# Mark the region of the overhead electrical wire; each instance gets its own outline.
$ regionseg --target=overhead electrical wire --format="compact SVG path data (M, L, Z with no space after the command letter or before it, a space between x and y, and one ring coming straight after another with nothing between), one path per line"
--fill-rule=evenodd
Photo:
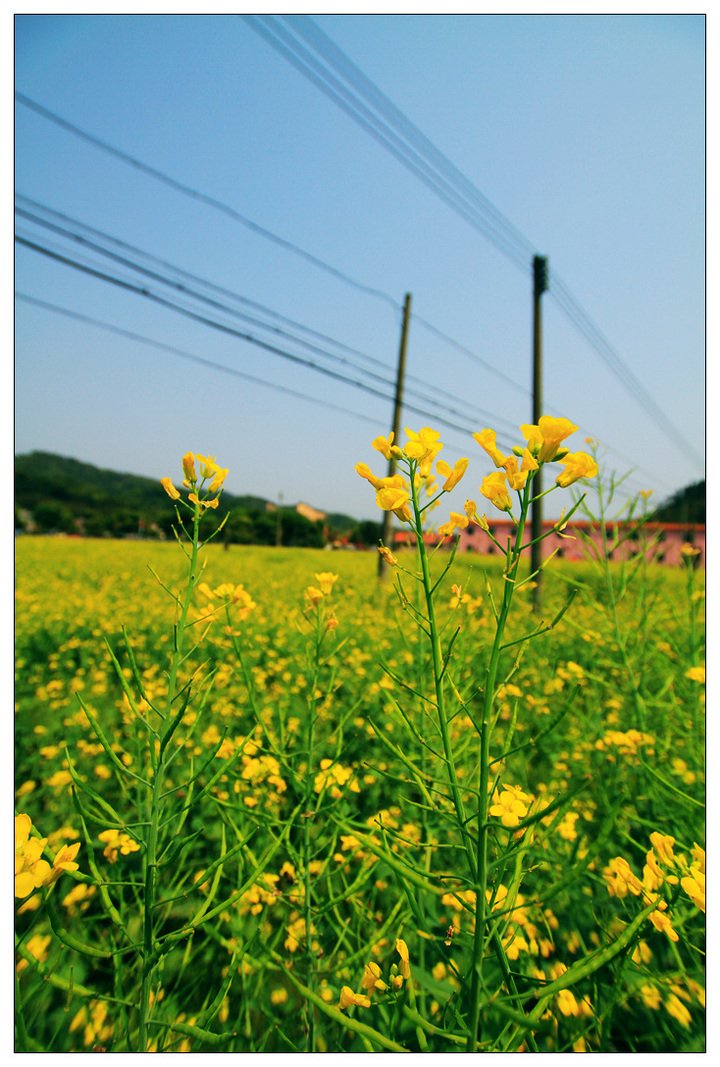
M131 245L19 194L18 199L31 204L36 208L75 227L74 231L30 212L21 207L16 208L16 214L21 218L59 234L76 243L101 253L118 262L182 292L203 300L218 309L229 312L253 325L266 329L328 358L348 365L392 387L394 381L358 367L350 361L297 337L285 330L207 298L187 286L130 262L126 257L120 256L87 239L78 229L91 233L95 237L160 266L164 269L259 311L349 353L354 355L392 375L393 371L386 363L301 324L258 303L188 272ZM410 384L407 392L435 406L439 406L452 414L467 418L497 417L474 404L447 391L425 382L413 375L406 375L406 381L431 390L434 395L430 396ZM464 407L468 410L463 413L439 400L438 395Z
M242 19L306 77L347 113L427 185L527 273L531 270L530 253L535 254L533 245L474 186L349 59L307 16L280 16L300 36L319 54L313 55L272 15L240 15ZM556 272L551 267L549 290L559 307L646 413L689 459L703 467L702 459L649 394L582 307ZM338 81L337 73L349 84Z
M89 247L120 263L191 296L205 301L216 310L230 313L250 323L278 334L309 349L326 358L337 361L373 378L389 388L393 386L392 380L369 372L351 362L314 345L309 345L304 340L255 318L236 311L214 300L210 300L181 284L131 262L126 258L107 251L94 242L89 241L80 233L67 229L31 213L22 208L16 208L16 215L60 234L84 247ZM389 373L392 369L381 361L362 353L298 323L236 293L218 286L105 233L62 214L18 194L18 199L33 204L36 208L124 249L149 261L160 264L163 268L253 307L337 346L358 355ZM488 418L501 433L514 434L515 428L509 421L445 391L408 376L412 380L450 399L452 403L464 405L469 411L462 412L417 389L408 388L409 395L460 418ZM632 466L634 461L618 452L619 456ZM85 265L94 266L94 261L85 259ZM56 245L55 250L62 253L65 249ZM505 430L500 426L505 422Z
M146 298L163 307L242 340L315 371L388 401L392 401L392 395L383 393L361 381L356 380L270 344L250 334L244 333L228 325L200 314L190 308L183 307L152 292L148 288L98 269L91 264L81 262L53 249L40 245L18 233L15 239L17 243L63 264ZM76 319L111 329L116 333L139 339L228 373L235 373L234 369L197 357L168 345L164 345L118 327L112 327L90 317L64 309L24 294L19 294L21 299L65 314ZM456 423L436 412L431 412L405 401L404 406L407 410L468 436L475 432L471 427ZM236 375L272 387L270 383L238 371ZM497 417L491 416L491 421L497 426ZM329 404L339 410L346 410L335 405ZM365 419L383 425L378 420ZM510 434L515 433L515 427L511 427ZM501 439L506 435L500 430Z
M240 15L242 19L264 38L307 78L340 107L419 178L510 258L523 270L531 271L526 255L512 245L502 232L498 232L492 221L483 218L469 210L464 197L449 183L429 166L421 156L405 144L338 80L310 53L299 44L272 16Z
M353 417L379 427L386 424L377 417L368 416L325 400L258 377L165 343L156 340L118 326L20 292L16 290L15 297L23 302L107 331L180 357L198 364L267 388Z
M317 257L254 222L215 198L194 189L74 125L17 90L14 95L17 102L89 143L162 182L179 192L219 210L259 235L298 255L314 265L360 291L380 298L392 306L396 313L401 313L401 306L392 296L378 289L360 282ZM490 373L506 381L506 383L528 395L528 391L483 359L414 312L412 319L481 365ZM580 329L580 311L585 317L584 328L586 338L593 344L592 322L577 304L575 325ZM564 307L568 310L575 307L569 290L564 299ZM676 445L683 440L674 426L671 432L673 441ZM691 449L693 462L703 462L685 441L687 449ZM559 282L557 274L551 271L551 278ZM670 433L670 429L664 425L665 432Z
M199 365L292 397L303 400L326 409L336 411L379 428L386 428L385 422L376 416L369 416L326 400L259 377L209 359L116 325L15 290L15 298L27 304L47 310L64 317L89 325L181 358ZM462 446L458 445L458 449L462 451Z
M228 205L213 197L195 190L161 171L80 128L16 90L15 95L17 102L86 142L165 184L182 194L201 202L225 214L258 235L297 255L328 274L361 292L381 299L392 307L398 318L402 315L402 305L389 294L355 279L323 260L252 221ZM451 339L444 333L414 313L413 320L430 329L437 336L449 342L489 373L529 395L528 391L471 350Z
M281 357L314 370L383 400L392 401L393 397L360 380L351 378L344 374L287 351L240 330L195 311L181 306L151 291L147 287L134 284L93 267L84 264L17 234L14 240L20 245L91 276L115 285L125 290L142 296L160 306L178 313L200 323L252 344ZM456 423L436 413L429 412L405 401L404 408L424 417L430 417L438 423L465 434L472 434L474 429Z
M344 357L334 354L288 332L273 326L268 327L266 323L193 290L187 286L176 282L101 247L77 234L72 234L57 225L48 223L46 228L71 238L83 247L98 252L124 267L129 267L156 282L178 290L182 295L209 305L215 313L219 312L242 320L262 329L267 329L323 358L336 362L373 380L392 391L394 387L393 380L361 367ZM416 388L406 387L405 394L439 410L428 413L437 420L442 411L460 418L489 418L498 421L505 421L477 406L468 404L457 398L452 398L455 403L474 408L474 413L463 412L441 400ZM57 253L59 259L63 261L66 249L46 241L45 250L49 253ZM38 250L33 241L33 235L25 235L19 231L18 236L21 242ZM81 261L76 257L76 264L92 269L95 265L93 261ZM132 288L134 283L128 282L126 274L121 280ZM17 212L25 217L27 213ZM384 367L389 373L391 368Z

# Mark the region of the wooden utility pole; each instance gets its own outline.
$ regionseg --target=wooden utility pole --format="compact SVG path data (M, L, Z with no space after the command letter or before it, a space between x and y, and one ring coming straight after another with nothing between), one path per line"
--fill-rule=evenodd
M392 430L394 435L393 442L397 443L399 439L402 407L403 391L409 322L410 318L411 294L405 295L398 362L396 384ZM391 511L383 511L382 541L385 546L392 550L392 525L394 517ZM378 576L381 580L387 573L387 564L382 555L378 555ZM392 477L395 472L396 466L394 459L391 455L388 467L388 477Z
M542 320L541 296L548 288L548 258L541 256L533 256L533 381L532 404L532 423L537 425L542 414ZM531 572L537 572L534 580L536 584L533 590L533 609L537 612L541 611L542 591L541 551L542 546L538 539L542 532L542 500L537 500L532 504L531 521L531 538L533 542L531 549ZM533 495L537 497L542 492L541 471L538 471L532 481Z

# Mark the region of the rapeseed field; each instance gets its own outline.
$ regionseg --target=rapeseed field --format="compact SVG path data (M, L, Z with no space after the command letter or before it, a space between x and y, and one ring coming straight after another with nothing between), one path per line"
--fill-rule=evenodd
M15 890L16 903L15 1050L34 1052L701 1052L704 1047L705 815L704 584L689 545L681 570L653 565L640 552L630 563L549 561L543 572L542 612L533 609L527 526L534 472L559 462L553 489L565 492L569 514L586 504L578 490L583 479L601 478L594 456L561 445L574 428L566 419L541 419L510 458L498 451L492 430L474 436L496 466L480 495L515 520L516 539L488 558L452 554L452 531L486 520L473 500L452 512L443 498L459 484L468 462L438 460L442 444L434 430L409 431L405 447L380 437L371 446L397 469L384 478L357 464L379 505L419 535L435 519L446 548L382 549L389 575L379 582L377 553L241 547L202 542L202 515L221 504L225 472L211 457L183 456L181 490L168 477L157 490L178 513L177 543L27 537L16 543Z

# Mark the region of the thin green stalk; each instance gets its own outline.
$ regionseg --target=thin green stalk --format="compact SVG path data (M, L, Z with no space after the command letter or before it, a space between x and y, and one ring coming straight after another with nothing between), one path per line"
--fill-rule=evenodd
M158 865L157 858L164 763L164 741L172 725L172 710L176 692L178 670L183 657L184 637L189 609L197 578L199 527L201 508L197 503L194 510L192 540L187 587L175 630L174 650L168 677L168 687L158 759L154 771L151 793L148 799L146 819L149 825L145 852L144 875L144 909L142 954L143 962L138 1039L138 1051L143 1052L147 1050L148 1037L147 1028L155 966L154 941L154 915Z
M475 877L475 864L472 841L467 829L467 822L456 772L452 747L450 740L445 702L445 675L439 631L436 620L433 596L433 584L431 579L429 563L422 533L422 517L414 480L415 470L411 468L410 479L413 486L412 499L415 515L418 549L421 565L421 580L424 590L430 641L437 712L446 765L448 770L452 797L471 873Z
M478 790L478 828L477 833L475 930L473 944L472 976L470 998L470 1018L467 1051L475 1050L478 1033L487 911L486 895L488 876L488 819L490 758L489 754L492 714L498 670L505 629L512 601L519 564L522 539L530 501L531 478L528 478L522 497L520 517L516 528L514 548L508 550L502 602L498 616L494 641L485 679L481 733L480 775Z

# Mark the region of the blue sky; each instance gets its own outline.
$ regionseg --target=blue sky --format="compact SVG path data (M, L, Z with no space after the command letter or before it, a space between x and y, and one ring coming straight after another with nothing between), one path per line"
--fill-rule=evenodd
M15 192L23 211L48 220L47 208L66 217L66 230L87 226L180 269L291 320L281 327L297 336L301 326L313 331L314 351L204 304L193 309L389 395L392 389L367 374L394 379L404 294L413 294L407 370L426 415L406 413L402 425L440 428L447 460L470 456L469 472L450 498L458 511L492 466L469 434L490 425L506 447L521 441L518 424L531 421L531 281L527 268L499 250L373 139L237 15L16 16L15 89L62 119L209 198L383 297L362 290L262 235L79 138L21 103L15 107ZM313 20L549 263L641 388L640 402L575 327L552 292L544 296L545 409L580 425L569 445L580 450L587 435L601 440L608 470L633 472L628 487L653 489L657 500L704 476L705 330L705 25L703 16L621 15L336 15L316 15ZM352 468L361 460L383 475L385 463L369 443L391 427L392 403L20 246L15 261L15 291L268 383L240 377L20 299L15 306L15 450L43 449L116 470L180 478L180 457L188 450L210 453L229 469L227 489L377 519L373 493ZM16 230L28 239L190 307L191 300L21 216ZM551 516L567 503L557 492L546 509ZM449 427L434 420L439 400Z

